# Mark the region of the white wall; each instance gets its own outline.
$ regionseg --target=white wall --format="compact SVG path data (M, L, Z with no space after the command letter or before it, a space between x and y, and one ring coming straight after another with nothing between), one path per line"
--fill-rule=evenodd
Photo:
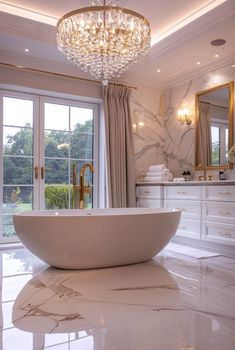
M65 94L72 95L78 97L80 96L87 99L94 101L101 101L102 88L100 84L82 81L79 80L42 73L20 69L11 68L0 66L0 84L8 86L12 88L12 86L18 89L29 89L46 91L61 94Z

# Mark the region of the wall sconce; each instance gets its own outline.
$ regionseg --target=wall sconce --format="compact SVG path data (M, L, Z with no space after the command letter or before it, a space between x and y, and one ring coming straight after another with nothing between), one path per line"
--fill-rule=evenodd
M187 108L183 108L185 109L180 109L178 112L178 120L182 123L180 124L185 124L190 125L192 122L192 120L189 115L189 109Z
M145 123L142 121L138 122L137 124L135 123L132 124L133 132L134 133L136 133L145 126Z

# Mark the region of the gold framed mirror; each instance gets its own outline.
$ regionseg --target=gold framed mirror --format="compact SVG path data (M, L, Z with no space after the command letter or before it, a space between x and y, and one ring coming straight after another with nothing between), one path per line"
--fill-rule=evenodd
M195 139L195 170L208 169L223 169L229 167L228 158L228 151L231 147L233 143L233 135L234 91L234 81L222 85L196 93L195 98L196 106L196 111L195 126L196 130Z

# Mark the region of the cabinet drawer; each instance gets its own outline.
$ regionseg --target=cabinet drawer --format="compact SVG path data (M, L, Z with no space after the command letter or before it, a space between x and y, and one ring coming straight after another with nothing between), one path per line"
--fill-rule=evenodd
M176 235L184 236L189 238L200 239L201 235L201 225L199 220L183 219L185 218L181 219L179 225Z
M164 192L165 198L174 199L181 199L200 200L201 198L201 186L192 186L184 185L186 186L181 185L183 186L165 186L165 194Z
M201 216L201 202L197 201L185 200L173 200L167 199L166 201L165 199L164 206L165 208L176 209L180 209L181 211L181 217L184 218L189 218L197 220L200 220Z
M164 202L160 199L146 199L138 198L137 201L137 207L148 208L161 208L163 207L162 202Z
M235 203L235 186L229 186L223 185L225 186L205 186L203 190L203 198L204 200L213 201L234 201Z
M162 198L163 190L162 186L137 186L136 189L137 197L140 198Z
M202 217L204 221L212 221L223 222L231 224L235 224L235 203L227 202L216 202L210 201L212 202L207 201L209 202L203 202L202 209L203 207L202 213Z
M212 241L225 244L234 245L235 245L235 225L219 223L211 222L205 222L203 226L203 233L204 239L208 241Z

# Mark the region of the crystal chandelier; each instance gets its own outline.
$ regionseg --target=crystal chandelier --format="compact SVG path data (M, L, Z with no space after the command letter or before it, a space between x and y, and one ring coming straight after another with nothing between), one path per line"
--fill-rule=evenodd
M119 7L118 1L112 0L106 1L92 0L91 6L75 10L66 14L58 21L57 28L57 40L58 48L66 55L68 59L74 63L84 71L89 73L96 78L100 80L105 84L113 77L120 77L120 74L124 71L140 56L146 55L150 47L150 25L147 19L140 14L128 9Z

